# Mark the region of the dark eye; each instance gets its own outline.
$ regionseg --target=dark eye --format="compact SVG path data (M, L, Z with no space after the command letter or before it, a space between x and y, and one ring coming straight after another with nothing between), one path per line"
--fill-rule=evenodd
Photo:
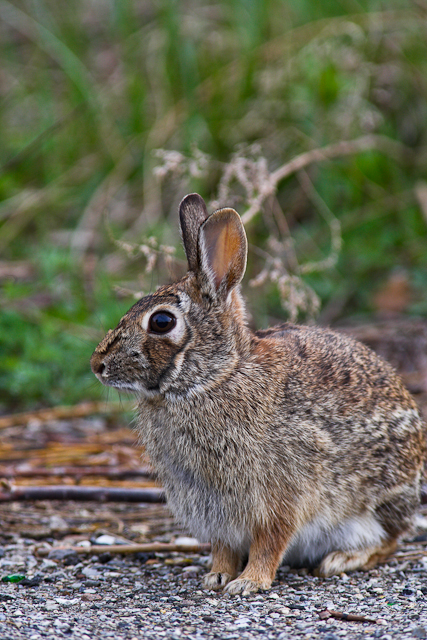
M149 328L150 332L160 334L164 334L170 331L174 328L176 324L176 320L175 316L168 312L164 311L154 313L149 320Z

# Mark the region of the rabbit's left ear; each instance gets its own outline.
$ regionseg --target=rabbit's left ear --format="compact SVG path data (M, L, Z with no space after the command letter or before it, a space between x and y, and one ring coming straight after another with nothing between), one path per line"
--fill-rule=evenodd
M192 193L184 197L179 206L180 226L181 234L190 271L196 271L198 266L197 253L197 242L199 230L201 225L208 217L208 213L205 202L201 196L196 193Z
M247 247L247 240L244 228L239 215L234 209L224 208L216 211L204 221L200 228L198 239L198 265L199 275L218 294L227 295L230 290L241 282L246 269Z

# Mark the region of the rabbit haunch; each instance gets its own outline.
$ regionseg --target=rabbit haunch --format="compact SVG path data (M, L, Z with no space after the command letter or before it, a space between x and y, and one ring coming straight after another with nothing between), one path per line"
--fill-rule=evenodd
M180 205L181 230L190 270L186 276L174 284L165 286L137 302L100 344L91 359L92 370L104 384L136 391L139 396L139 433L164 486L171 509L193 534L213 544L213 569L203 580L207 588L225 588L230 593L245 593L270 586L280 561L319 564L318 573L325 575L371 566L394 550L398 537L409 528L419 501L419 486L425 448L424 428L414 402L391 367L359 342L328 330L286 324L253 334L246 325L244 304L238 287L246 267L247 240L238 214L227 208L209 215L201 197L191 193ZM165 329L152 323L154 314L160 313Z

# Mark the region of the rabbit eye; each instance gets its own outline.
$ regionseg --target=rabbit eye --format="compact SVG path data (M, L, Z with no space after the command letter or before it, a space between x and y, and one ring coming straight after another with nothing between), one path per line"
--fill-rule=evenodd
M164 334L170 331L174 328L176 324L176 320L175 316L168 312L161 311L155 313L150 317L149 322L149 328L150 332L158 334Z

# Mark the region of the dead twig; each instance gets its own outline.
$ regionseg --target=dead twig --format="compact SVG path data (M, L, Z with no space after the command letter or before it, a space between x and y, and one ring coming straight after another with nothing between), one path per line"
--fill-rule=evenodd
M6 502L30 500L68 500L91 501L105 502L109 501L118 502L137 502L160 503L165 502L165 495L163 489L157 487L137 489L133 488L121 488L78 486L67 486L20 486L5 490L0 490L0 502Z
M394 559L398 561L403 560L416 560L421 559L427 556L427 550L418 549L420 550L402 551L398 552L389 557L385 563L390 559Z
M155 543L141 543L143 544L101 545L92 545L89 547L79 546L47 548L41 547L36 550L37 555L42 557L47 556L53 551L61 549L74 552L80 555L84 554L93 555L97 555L107 552L113 554L125 554L142 553L159 552L170 553L174 552L187 553L198 553L209 552L211 548L211 544L193 544Z
M24 425L31 421L36 420L40 422L47 422L55 420L59 420L80 418L95 414L112 414L121 413L132 408L132 403L122 402L124 403L114 402L85 402L74 406L61 406L16 414L0 417L0 429L8 428L13 426Z
M371 150L377 150L395 157L400 157L404 154L409 155L410 149L386 136L371 134L352 140L344 140L316 149L312 149L297 156L270 174L266 170L262 186L256 195L250 199L250 205L248 209L242 216L242 222L246 225L260 210L266 199L275 194L278 185L282 180L314 163L355 154L361 152Z
M355 622L359 622L376 624L378 620L359 615L353 614L326 609L318 613L321 620L326 620L330 618L334 618L340 620Z

